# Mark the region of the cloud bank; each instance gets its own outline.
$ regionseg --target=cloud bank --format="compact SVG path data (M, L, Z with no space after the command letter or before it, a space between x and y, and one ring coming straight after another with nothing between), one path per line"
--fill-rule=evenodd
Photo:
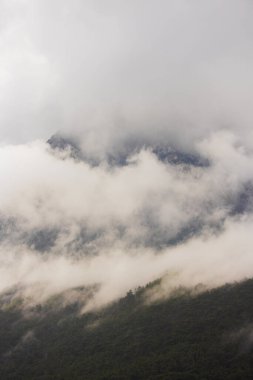
M0 75L1 97L0 101L1 117L1 139L9 141L22 142L42 137L47 138L57 130L78 132L85 148L93 151L97 154L131 137L135 139L163 140L165 136L179 144L188 146L211 130L227 127L237 130L247 139L249 146L252 136L251 130L252 118L251 90L253 81L252 66L252 4L249 0L195 1L177 0L142 1L88 1L75 0L71 2L57 0L51 1L1 0L0 49L1 60Z
M253 167L252 155L243 148L235 137L226 131L202 141L198 148L200 153L205 152L211 165L200 167L184 164L177 165L162 161L149 149L144 149L128 158L128 165L112 167L105 162L95 167L84 161L74 159L66 152L65 157L51 149L49 145L38 141L29 144L5 146L0 149L0 176L5 179L0 191L1 209L1 276L0 289L4 291L17 286L29 297L35 296L37 302L72 288L99 286L91 305L99 305L114 300L128 290L163 276L169 284L168 288L179 285L192 286L202 283L212 286L228 281L238 280L251 275L252 217L252 198L251 175Z
M253 194L252 83L253 43L252 3L246 0L180 1L93 1L1 0L0 5L0 220L0 291L4 292L13 287L21 289L24 294L41 302L54 294L78 287L98 287L89 307L105 304L124 294L127 290L164 276L161 293L168 294L170 287L178 285L193 286L201 282L209 286L214 286L253 275L251 259L252 198ZM56 132L59 139L55 147L55 138L46 142Z

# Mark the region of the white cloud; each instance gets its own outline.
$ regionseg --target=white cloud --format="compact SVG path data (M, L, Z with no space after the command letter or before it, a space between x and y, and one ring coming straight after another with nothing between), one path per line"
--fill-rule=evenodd
M167 287L180 284L188 286L202 283L212 286L253 275L251 269L251 237L252 219L250 213L243 216L231 216L231 212L244 184L251 181L253 161L251 155L231 133L215 133L199 145L199 150L205 151L211 163L210 167L185 169L181 167L163 163L149 150L142 150L132 158L127 166L112 168L104 164L97 167L68 158L62 159L51 153L47 145L39 141L28 144L4 146L0 149L0 177L4 179L0 191L0 216L14 221L14 234L10 223L10 232L2 231L2 241L0 245L1 271L0 291L13 286L21 286L29 296L36 294L36 300L42 300L53 294L80 286L101 285L89 308L115 299L131 288L137 287L167 273L176 273ZM35 250L29 242L33 233L45 229L57 229L54 245L48 247L43 255ZM191 226L196 219L204 228L201 233L175 247L166 247L166 239L176 237L183 229ZM92 235L81 238L82 231ZM222 226L214 232L211 226Z
M178 273L175 283L192 284L202 281L211 285L251 276L250 238L251 218L250 213L242 219L233 214L233 208L245 189L252 181L252 81L252 3L245 0L204 1L168 0L106 1L24 0L0 0L0 216L1 290L16 285L25 285L27 293L37 288L42 297L80 285L102 284L94 302L99 304L116 298L129 288L145 283L170 270ZM127 166L111 168L102 159L97 167L67 158L61 159L52 153L44 142L54 131L74 135L86 156L100 158L108 154L131 150L134 155ZM188 169L163 163L146 147L162 143L199 153L209 159L211 166ZM188 229L199 235L175 248L168 248L168 242ZM42 231L54 232L42 257L36 250ZM135 151L136 146L143 148Z

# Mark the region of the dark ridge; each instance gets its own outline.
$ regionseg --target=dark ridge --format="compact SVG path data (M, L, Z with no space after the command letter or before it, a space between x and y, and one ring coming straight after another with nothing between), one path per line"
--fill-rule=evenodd
M0 215L0 241L4 241L6 238L6 237L10 238L11 235L12 237L12 238L18 233L18 229L16 221L14 218L9 218L2 215Z
M205 158L197 154L189 153L184 152L176 150L172 148L168 145L155 147L144 145L125 152L111 153L107 155L107 162L112 166L124 166L128 165L128 161L130 157L134 154L139 153L141 149L148 149L157 156L157 157L161 162L173 165L185 165L197 167L207 167L210 165L209 161Z
M48 303L36 306L25 315L18 301L14 299L7 302L5 307L1 301L0 320L0 368L1 378L8 380L25 380L44 379L79 380L83 379L96 380L164 380L168 379L179 380L253 380L253 345L252 341L253 321L253 280L248 280L243 282L224 286L214 290L196 294L195 290L176 289L170 299L148 305L144 303L146 292L152 290L159 282L128 292L126 296L105 309L80 315L77 301L59 309L60 298L51 299Z
M239 193L236 198L231 213L233 215L239 214L243 214L248 212L252 212L253 200L253 185L251 182L247 182L243 187L243 189Z
M79 159L78 160L82 159L82 153L78 145L73 139L64 137L58 134L56 134L52 136L47 140L47 144L51 147L52 150L64 151L69 150L70 156L75 159Z
M26 236L25 241L27 240L27 245L31 247L31 248L43 253L43 252L47 251L52 248L55 244L59 231L56 229L52 229L47 228L43 229L33 230L28 234L30 235Z
M179 165L183 164L192 166L197 167L207 167L210 165L209 161L205 158L197 154L183 152L172 148L169 146L166 145L162 146L158 146L152 149L153 153L157 156L160 161L172 164L173 165Z
M119 166L119 167L128 165L128 161L131 156L138 153L143 149L149 149L157 156L160 161L173 165L178 165L182 164L197 167L206 167L210 164L207 159L197 154L184 152L171 147L169 144L159 145L153 146L150 144L132 142L126 141L124 145L112 148L112 150L107 153L103 159L97 159L93 157L88 157L80 148L75 140L71 138L64 137L58 134L54 134L47 142L53 150L64 151L69 150L72 158L88 162L90 165L95 166L99 165L104 160L110 166L115 167Z

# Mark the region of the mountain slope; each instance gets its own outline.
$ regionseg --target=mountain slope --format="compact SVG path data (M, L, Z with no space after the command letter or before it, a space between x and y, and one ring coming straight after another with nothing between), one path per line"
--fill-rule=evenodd
M228 285L212 291L193 296L188 292L179 294L166 301L149 305L143 305L143 295L146 289L140 289L135 293L129 292L127 296L103 311L81 315L78 312L78 304L73 304L63 308L56 308L56 299L44 306L39 305L24 317L15 304L11 304L0 312L1 356L0 372L3 379L87 379L91 380L120 379L171 379L175 380L202 379L226 380L252 379L253 371L252 331L253 327L253 279L239 284Z

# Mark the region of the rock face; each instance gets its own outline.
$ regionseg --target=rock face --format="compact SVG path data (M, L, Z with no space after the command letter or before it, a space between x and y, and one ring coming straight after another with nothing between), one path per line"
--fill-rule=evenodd
M241 191L238 193L236 198L235 198L231 212L232 215L239 214L251 213L253 210L253 186L252 182L246 182L248 183L243 184Z
M52 136L46 141L52 150L62 152L67 151L69 152L69 156L75 159L82 159L82 154L80 148L79 148L77 143L72 139L64 137L58 134L56 134Z
M209 164L208 160L204 158L197 154L183 152L178 150L174 149L167 145L163 145L165 146L156 146L156 147L152 149L153 153L157 156L160 161L169 163L174 165L178 165L182 164L189 165L197 167L205 167L209 166Z
M69 152L69 156L75 159L85 161L94 166L99 165L103 161L107 162L108 165L113 167L118 166L124 166L128 165L128 159L134 154L136 154L143 149L147 149L157 156L160 161L173 165L178 165L182 164L197 167L208 167L209 163L207 159L197 154L181 151L170 146L170 144L158 145L153 146L144 142L142 144L138 143L137 145L126 142L124 146L113 149L100 158L90 157L84 152L82 150L78 144L73 138L62 136L58 134L53 134L47 141L50 147L53 151L64 152Z

